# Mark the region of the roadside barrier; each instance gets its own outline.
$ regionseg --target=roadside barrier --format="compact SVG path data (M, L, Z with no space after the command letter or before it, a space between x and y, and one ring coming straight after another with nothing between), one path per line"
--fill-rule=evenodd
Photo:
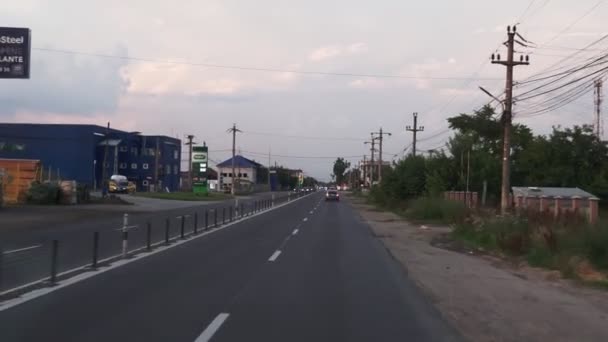
M227 223L243 219L272 208L280 204L290 202L304 194L292 194L273 195L267 198L236 201L227 206L218 205L210 208L195 208L178 216L165 214L154 217L144 217L138 223L138 216L123 215L121 227L102 229L77 231L61 240L52 237L34 244L23 246L0 246L0 303L7 298L11 298L32 288L43 286L51 286L67 278L82 272L101 269L118 260L131 257L138 254L152 251L160 246L169 246L173 242L199 234L201 230L207 231L221 227ZM193 229L185 229L191 225Z

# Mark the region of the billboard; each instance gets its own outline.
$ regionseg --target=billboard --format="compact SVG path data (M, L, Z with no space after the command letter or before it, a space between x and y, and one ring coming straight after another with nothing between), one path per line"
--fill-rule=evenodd
M16 28L0 27L0 79L27 79L30 75L30 62L31 40L31 31L27 28Z

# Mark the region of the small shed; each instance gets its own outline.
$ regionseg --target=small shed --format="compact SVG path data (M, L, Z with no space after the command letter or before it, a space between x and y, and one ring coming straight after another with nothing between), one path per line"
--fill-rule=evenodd
M578 212L587 216L590 222L596 222L598 217L598 206L599 198L592 194L579 188L555 187L512 187L512 202L516 210L537 210L543 212L552 211L556 217L567 211Z

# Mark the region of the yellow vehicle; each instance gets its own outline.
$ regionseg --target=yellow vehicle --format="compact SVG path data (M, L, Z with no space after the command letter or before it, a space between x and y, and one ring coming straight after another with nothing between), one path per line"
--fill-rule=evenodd
M109 182L108 191L111 193L134 193L136 190L136 185L132 182L128 181L126 177L122 175L112 175Z

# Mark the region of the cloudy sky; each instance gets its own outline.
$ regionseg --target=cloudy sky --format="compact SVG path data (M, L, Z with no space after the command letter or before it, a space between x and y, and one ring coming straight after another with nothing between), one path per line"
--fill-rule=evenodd
M506 36L506 26L519 21L518 31L529 40L545 46L541 49L519 49L531 53L532 65L516 69L516 80L540 71L607 32L603 19L608 18L608 2L592 0L432 1L379 0L374 1L340 0L257 0L100 1L86 0L21 0L2 3L0 26L31 27L33 41L31 80L0 80L0 122L92 123L102 125L109 121L114 128L181 137L191 133L211 147L213 161L228 158L232 140L225 130L235 123L242 131L236 142L243 155L267 163L269 149L273 153L272 162L303 169L309 175L328 180L333 160L325 157L345 156L355 164L367 150L363 141L381 127L394 134L385 140L385 160L401 154L412 138L405 131L414 111L419 113L419 123L425 126L418 149L440 147L448 137L446 117L481 106L488 98L476 88L480 85L498 94L503 90L504 67L489 64L489 55L499 47ZM554 124L568 125L592 121L592 98L590 94L571 106L542 116L518 119L543 134ZM357 74L348 76L307 73L311 72Z

